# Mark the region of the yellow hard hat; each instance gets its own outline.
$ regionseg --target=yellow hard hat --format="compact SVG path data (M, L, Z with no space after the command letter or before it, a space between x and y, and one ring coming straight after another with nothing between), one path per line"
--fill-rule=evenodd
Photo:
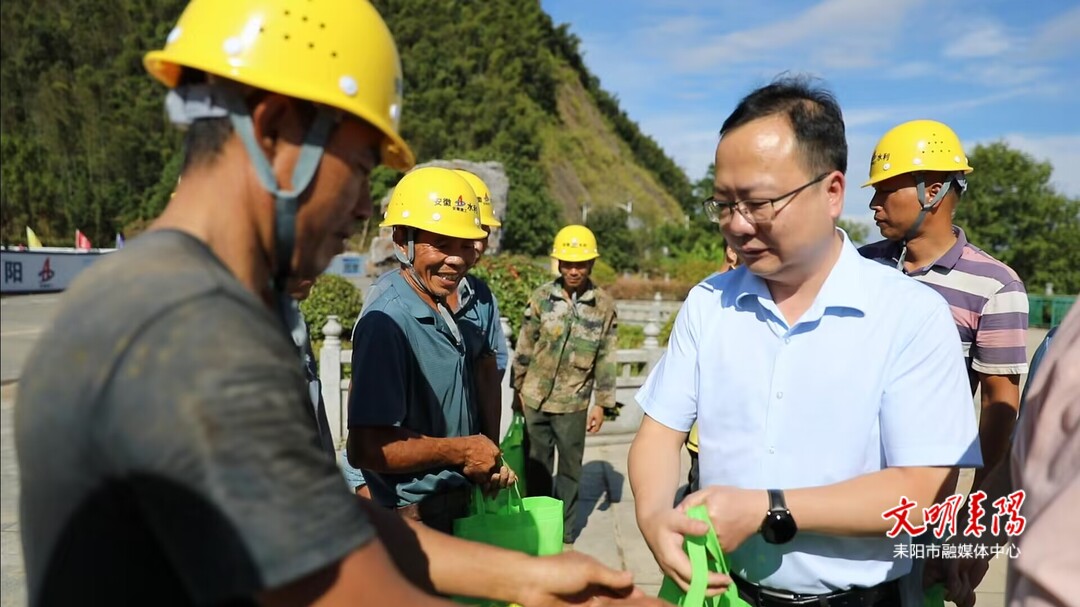
M468 171L460 169L456 169L453 171L466 179L476 194L480 205L481 219L481 225L489 227L501 227L501 222L495 217L490 191L485 182L476 175Z
M322 0L304 3L287 0L191 0L167 38L164 50L149 52L144 59L145 69L170 88L178 86L183 68L192 68L260 89L337 108L369 123L382 133L381 158L386 165L405 172L415 164L414 155L398 131L402 102L402 74L398 52L393 37L376 9L366 0Z
M971 173L973 169L969 165L959 138L952 129L943 123L931 120L914 120L899 125L891 129L879 141L872 154L868 181L862 185L866 187L895 176L918 171L953 172Z
M438 167L424 167L412 171L404 176L394 189L383 221L379 227L407 226L446 236L475 240L487 238L487 233L481 228L480 207L476 200L476 195L467 181L452 170Z
M551 257L561 261L575 262L592 260L599 257L597 242L594 233L583 225L570 225L563 228L556 234L552 248Z

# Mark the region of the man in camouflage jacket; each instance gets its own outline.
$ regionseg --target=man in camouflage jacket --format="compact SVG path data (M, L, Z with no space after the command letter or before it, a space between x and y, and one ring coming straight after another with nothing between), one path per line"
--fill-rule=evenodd
M598 256L595 238L585 226L568 226L557 234L552 256L558 260L560 277L536 290L527 304L512 366L512 382L515 393L514 408L523 412L526 422L527 455L525 477L529 495L552 495L564 501L564 543L571 545L575 536L577 503L586 430L591 433L599 431L607 411L613 412L615 407L615 386L616 310L613 298L591 282L589 277L594 261ZM558 471L552 484L555 448L559 453ZM595 403L591 410L589 406L595 391Z

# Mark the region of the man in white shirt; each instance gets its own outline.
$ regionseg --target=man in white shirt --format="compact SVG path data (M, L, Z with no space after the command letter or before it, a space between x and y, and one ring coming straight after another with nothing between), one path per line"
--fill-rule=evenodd
M902 495L916 502L908 520L920 525L922 509L955 488L956 467L980 465L977 430L959 341L946 303L929 288L862 257L836 224L843 207L847 150L841 111L832 95L799 79L781 79L746 96L724 124L716 153L715 190L704 206L744 264L737 270L709 277L691 291L675 323L666 354L636 397L646 414L630 453L630 475L640 529L664 572L686 586L691 567L682 549L683 536L704 533L704 523L687 518L684 507L705 503L743 598L755 606L800 605L883 607L901 603L896 579L910 571L911 561L892 557L897 539L886 537L894 522L882 513L899 505ZM671 508L678 482L680 449L693 422L698 421L702 491L688 497L678 509ZM714 593L729 585L729 578L713 573L708 584Z

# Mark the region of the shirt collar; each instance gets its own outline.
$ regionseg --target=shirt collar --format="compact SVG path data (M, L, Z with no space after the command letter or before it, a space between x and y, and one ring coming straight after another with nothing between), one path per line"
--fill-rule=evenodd
M468 276L464 276L460 281L457 288L457 292L459 300L459 310L465 309L467 305L475 296L475 291L472 284L468 279Z
M411 315L418 319L433 318L440 318L435 310L425 302L408 281L404 278L404 271L399 271L394 273L388 277L390 284L389 286L396 291L402 304Z
M552 299L569 301L570 299L566 294L562 277L558 277L552 283L551 295ZM581 303L590 303L595 301L595 286L589 278L588 288L575 300Z
M430 319L438 331L449 338L452 343L458 344L458 338L448 326L446 320L434 309L423 300L421 296L407 281L404 276L404 271L393 274L390 287L396 291L402 304L411 315L418 320Z
M850 309L865 313L869 305L869 297L865 286L860 282L861 274L859 266L864 261L843 230L838 230L843 236L842 248L838 258L810 308L806 312L800 322L818 319L830 308L839 308ZM780 316L765 280L744 269L738 288L736 306L745 309L755 301L773 310Z
M954 225L952 228L957 239L953 246L931 265L935 266L939 266L948 270L952 270L960 259L964 249L968 244L965 234L961 228Z
M928 266L917 269L907 274L912 275L919 275L936 266L948 270L952 270L960 259L964 249L969 244L964 231L958 226L953 225L952 230L957 239L953 246L949 249L935 261ZM898 262L903 244L898 241L883 241L886 245L883 250L890 260L894 262Z

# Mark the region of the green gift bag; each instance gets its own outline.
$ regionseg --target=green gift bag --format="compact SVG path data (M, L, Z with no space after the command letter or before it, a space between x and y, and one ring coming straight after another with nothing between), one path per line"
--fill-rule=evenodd
M741 598L734 583L722 594L712 597L706 597L707 577L710 572L729 574L730 568L711 523L706 506L700 505L692 508L687 512L687 516L709 523L709 529L705 536L686 536L684 544L684 548L690 560L692 569L692 577L689 590L685 592L670 578L665 577L658 596L659 598L679 607L751 607L749 603Z
M945 588L943 584L939 583L931 586L925 590L924 594L923 607L944 607L945 603Z
M522 413L515 411L506 433L500 444L500 448L502 452L503 463L517 474L519 482L524 482L524 464L525 458L524 447L525 420Z
M454 535L460 538L527 553L536 556L554 555L562 552L563 526L563 501L548 497L532 497L522 498L517 483L501 491L496 498L486 499L478 486L474 491L470 516L454 520ZM461 597L454 597L455 602L489 607L503 604L484 600Z
M518 482L499 493L507 495L505 499L486 499L477 486L472 500L470 516L454 520L454 536L538 556L558 554L562 552L563 524L563 501L548 497L533 497L521 498Z

